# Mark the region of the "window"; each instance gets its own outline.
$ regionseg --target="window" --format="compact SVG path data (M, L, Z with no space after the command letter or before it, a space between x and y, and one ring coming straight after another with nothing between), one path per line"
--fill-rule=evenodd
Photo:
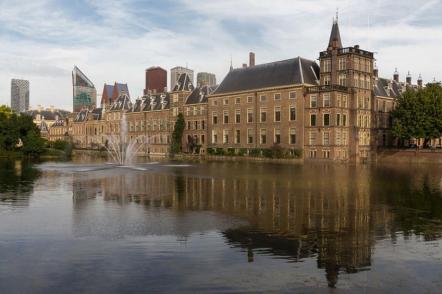
M324 85L330 85L331 83L331 79L329 75L325 75L324 78Z
M330 94L324 94L323 97L323 106L326 107L330 107Z
M261 95L260 98L260 102L265 102L267 98L265 95Z
M295 121L296 119L296 107L294 106L290 106L290 119L291 121Z
M215 130L212 130L212 144L216 144L217 142L217 134Z
M276 144L280 144L281 142L281 140L280 129L275 129L274 139L274 143Z
M228 124L229 122L229 115L228 111L224 111L224 121L223 119L224 123L224 124Z
M316 114L311 114L310 117L310 126L316 126Z
M252 96L248 96L247 99L247 103L252 103L253 101L253 97Z
M310 158L316 158L317 151L315 150L311 150L309 153Z
M337 113L339 114L336 114L336 124L335 122L336 126L340 126L341 122L341 114Z
M331 60L329 59L325 60L323 62L323 70L324 68L323 72L330 72L331 70Z
M324 132L323 135L323 145L327 146L328 144L329 146L329 132Z
M247 132L247 139L248 137L247 142L249 144L253 144L253 138L254 134L253 129L248 129Z
M240 110L236 110L235 113L235 121L236 123L240 123L241 121L241 112Z
M226 98L224 100L224 105L228 105L229 104L229 100L230 99Z
M212 119L213 125L216 125L218 121L217 118L217 114L218 113L214 112L212 114Z
M294 145L295 143L296 145L296 130L295 128L291 128L289 132L290 142L290 144Z
M344 86L346 86L346 74L340 74L339 77L339 85Z
M294 91L292 92L290 92L289 95L289 99L296 99L296 92Z
M198 124L199 126L198 121L194 121L194 129L197 130L198 130Z
M260 144L266 144L266 129L261 129L260 132Z
M330 157L330 151L329 150L325 150L321 153L323 153L323 158L325 159L329 159Z
M261 108L260 113L260 122L266 122L266 108Z
M229 139L228 130L223 130L223 142L224 144L228 144L229 143Z
M338 62L339 70L345 70L346 68L346 62L345 58L340 58Z
M347 95L344 95L343 98L343 107L348 107L347 104Z
M190 130L191 130L191 121L187 121L187 129Z
M316 143L316 133L315 131L311 131L309 134L309 145L315 145Z
M274 95L274 100L280 100L281 98L281 94L278 93Z
M190 108L188 107L186 107L186 116L189 116L190 112Z
M252 123L253 121L253 111L252 109L248 109L247 112L247 121L248 123Z
M277 106L279 107L275 107L275 116L274 118L275 122L280 122L281 120L281 107Z
M342 125L345 127L347 124L347 119L346 114L343 114L342 117Z
M241 142L240 138L241 138L240 134L240 130L236 130L235 135L235 142L236 144L240 144L240 140Z
M310 107L312 108L316 108L317 106L317 96L311 96L310 99Z
M330 126L330 114L327 113L323 115L323 122L324 126Z
M218 106L216 105L218 104L216 99L215 98L212 102L213 107L214 106Z
M201 123L203 131L204 129L205 131L205 120L202 120Z
M235 104L240 104L241 100L240 97L236 97L238 98L235 98Z
M335 144L337 145L341 145L341 132L339 131L336 132L336 137Z

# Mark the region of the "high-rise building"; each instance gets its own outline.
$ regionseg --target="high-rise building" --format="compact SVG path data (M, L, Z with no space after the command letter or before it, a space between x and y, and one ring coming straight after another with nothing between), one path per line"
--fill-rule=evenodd
M73 112L80 112L83 108L92 109L96 107L97 92L94 85L79 68L75 66L72 72L73 90Z
M11 79L11 106L12 110L19 113L19 112L23 112L28 110L29 108L29 100L30 90L29 85L30 85L28 80L15 79Z
M146 80L144 94L146 95L150 92L155 93L159 93L166 92L167 90L167 71L164 69L160 67L151 67L148 69L146 69Z
M191 83L194 84L194 71L190 69L183 67L176 67L171 69L171 80L170 89L174 89L178 81L178 80L182 74L187 74L190 79Z
M212 87L216 85L216 78L215 74L206 72L201 72L197 74L197 87L201 87L206 86Z

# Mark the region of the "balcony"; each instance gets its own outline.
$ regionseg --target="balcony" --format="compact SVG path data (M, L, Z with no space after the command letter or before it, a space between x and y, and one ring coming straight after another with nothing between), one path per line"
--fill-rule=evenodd
M321 85L319 86L315 86L307 88L307 93L330 92L335 91L348 92L348 87L339 85Z

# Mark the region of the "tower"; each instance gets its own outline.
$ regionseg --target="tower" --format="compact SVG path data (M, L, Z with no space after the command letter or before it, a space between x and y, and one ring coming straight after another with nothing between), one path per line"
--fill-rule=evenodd
M308 88L305 103L306 130L305 145L307 157L341 160L351 160L362 161L370 156L371 144L371 112L373 103L372 94L372 81L374 81L374 53L363 50L357 45L350 47L343 47L337 16L333 23L327 49L319 54L320 69L319 86Z

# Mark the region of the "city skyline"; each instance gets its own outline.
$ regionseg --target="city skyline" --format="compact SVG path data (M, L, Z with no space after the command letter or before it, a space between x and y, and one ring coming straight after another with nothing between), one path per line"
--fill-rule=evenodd
M248 51L256 52L257 64L301 56L316 60L318 51L325 49L322 40L327 39L328 29L338 6L342 33L346 35L344 46L358 45L375 52L381 77L392 78L394 70L398 68L403 81L410 70L414 83L421 73L425 82L441 79L442 71L436 55L442 48L442 25L437 18L442 11L442 1L416 1L412 3L372 1L285 1L259 3L252 1L243 1L239 4L232 1L169 1L165 3L154 3L140 4L133 1L120 2L110 1L83 1L73 4L66 1L21 1L21 5L11 5L10 1L3 1L0 5L0 39L4 45L0 54L0 104L9 104L9 82L12 77L23 77L34 85L31 106L39 104L52 105L68 110L72 110L71 68L77 64L98 87L109 81L121 81L128 84L134 97L141 96L144 88L144 71L151 66L160 66L168 70L169 77L171 67L187 65L196 72L214 72L220 82L228 72L231 54L235 68L248 61ZM41 19L47 20L42 25Z

